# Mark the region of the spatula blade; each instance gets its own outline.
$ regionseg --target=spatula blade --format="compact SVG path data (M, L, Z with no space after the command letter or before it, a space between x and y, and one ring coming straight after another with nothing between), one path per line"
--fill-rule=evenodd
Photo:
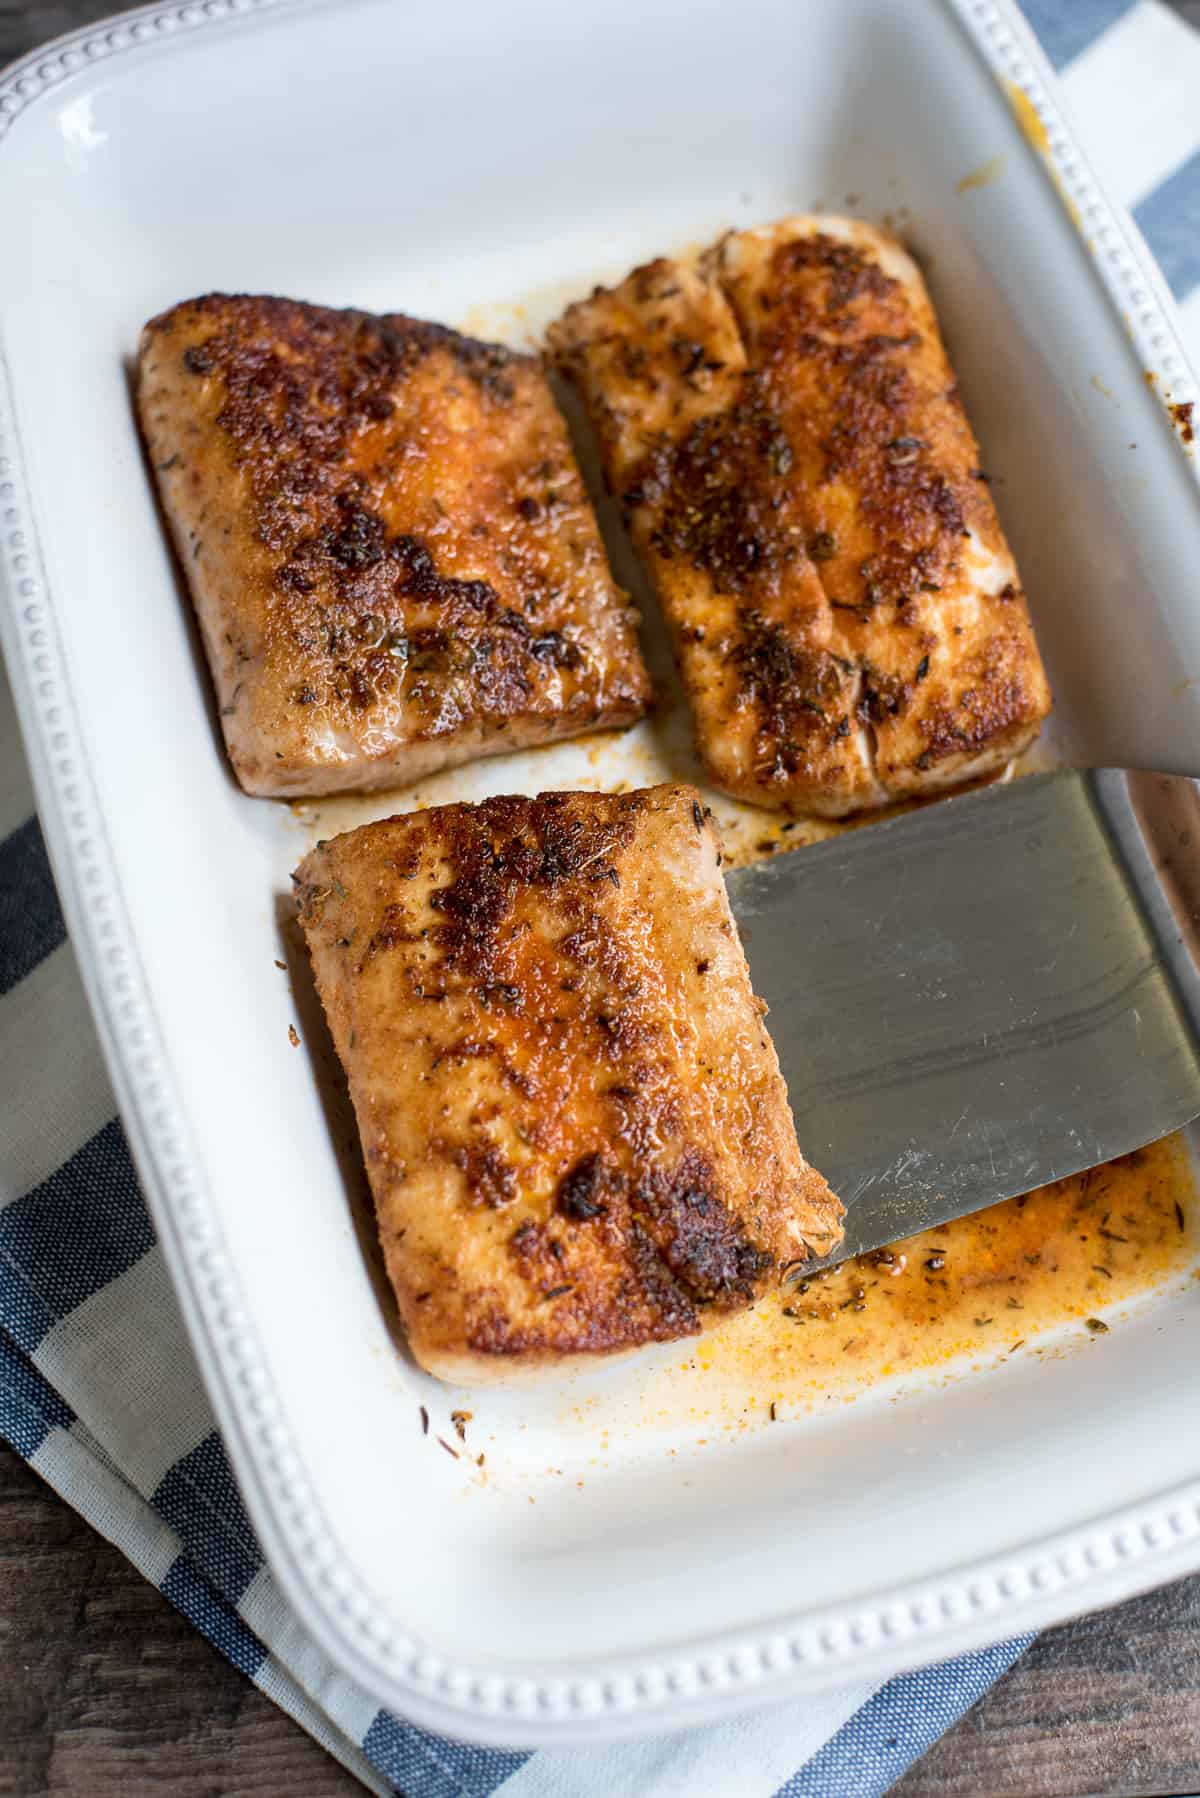
M834 1260L869 1250L1140 1147L1200 1115L1200 783L1177 777L1104 770L1029 777L940 803L729 874L728 885L756 989L766 1002L803 1149L847 1204L846 1237Z

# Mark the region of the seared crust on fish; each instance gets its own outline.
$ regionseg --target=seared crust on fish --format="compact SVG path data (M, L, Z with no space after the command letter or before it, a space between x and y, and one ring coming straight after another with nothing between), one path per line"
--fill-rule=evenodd
M176 306L146 326L138 362L138 407L150 458L203 631L231 762L244 789L255 794L298 795L399 785L460 761L636 719L650 695L630 601L613 581L566 431L538 360L405 317L333 310L275 298L212 295Z
M672 628L702 758L715 783L741 797L799 812L841 815L957 784L997 770L1031 741L1052 703L1025 602L919 270L893 238L861 221L803 217L725 237L696 263L660 260L570 308L550 332L551 353L580 388L598 432L609 478Z
M318 845L297 871L300 914L336 1047L348 1074L389 1273L414 1353L425 1368L448 1379L496 1379L696 1334L709 1322L754 1301L789 1263L836 1247L842 1207L800 1153L776 1056L762 1023L725 893L715 828L693 788L661 787L620 796L586 792L498 798L390 818Z

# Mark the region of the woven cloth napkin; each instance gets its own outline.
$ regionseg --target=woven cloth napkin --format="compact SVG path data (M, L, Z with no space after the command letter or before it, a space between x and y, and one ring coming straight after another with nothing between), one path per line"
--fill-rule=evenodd
M0 1434L188 1617L209 1641L374 1791L416 1798L583 1798L615 1792L658 1798L698 1791L749 1798L877 1798L1024 1652L1029 1636L876 1686L867 1682L689 1732L608 1748L527 1753L467 1746L439 1738L388 1713L326 1660L307 1637L278 1592L246 1516L188 1346L101 1061L48 865L9 696L0 683ZM1109 192L1131 207L1179 302L1194 360L1200 358L1200 39L1156 0L1032 0L1026 10L1063 79L1068 105Z

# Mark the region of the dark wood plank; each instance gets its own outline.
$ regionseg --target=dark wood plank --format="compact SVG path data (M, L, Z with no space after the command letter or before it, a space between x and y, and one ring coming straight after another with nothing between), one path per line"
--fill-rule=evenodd
M103 0L59 0L55 3L47 3L43 0L0 0L0 67L19 56L54 37L112 14L120 8Z
M211 1649L153 1588L7 1450L0 1447L0 1790L4 1798L279 1798L345 1798L361 1788ZM1017 1666L895 1788L896 1798L1141 1798L1200 1793L1200 1577L1045 1634ZM0 66L58 33L109 15L111 0L0 0ZM1177 10L1200 26L1200 0L1178 0Z
M128 1562L74 1513L8 1448L0 1445L0 1794L7 1798L248 1798L350 1798L363 1789L298 1727L225 1662Z
M1123 1798L1128 1794L1162 1796L1200 1793L1200 1578L1186 1579L1118 1607L1044 1633L1008 1675L893 1788L894 1798Z

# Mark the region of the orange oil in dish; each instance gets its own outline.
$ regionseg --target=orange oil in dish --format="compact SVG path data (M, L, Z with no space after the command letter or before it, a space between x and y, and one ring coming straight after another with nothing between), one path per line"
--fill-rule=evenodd
M748 1410L808 1405L827 1396L852 1396L883 1379L941 1369L961 1358L1036 1353L1038 1336L1063 1323L1077 1322L1081 1342L1120 1327L1104 1314L1188 1269L1199 1247L1195 1181L1181 1137L1172 1136L1124 1158L899 1242L891 1249L856 1259L780 1291L698 1341L672 1373L672 1383L711 1382L755 1394Z

